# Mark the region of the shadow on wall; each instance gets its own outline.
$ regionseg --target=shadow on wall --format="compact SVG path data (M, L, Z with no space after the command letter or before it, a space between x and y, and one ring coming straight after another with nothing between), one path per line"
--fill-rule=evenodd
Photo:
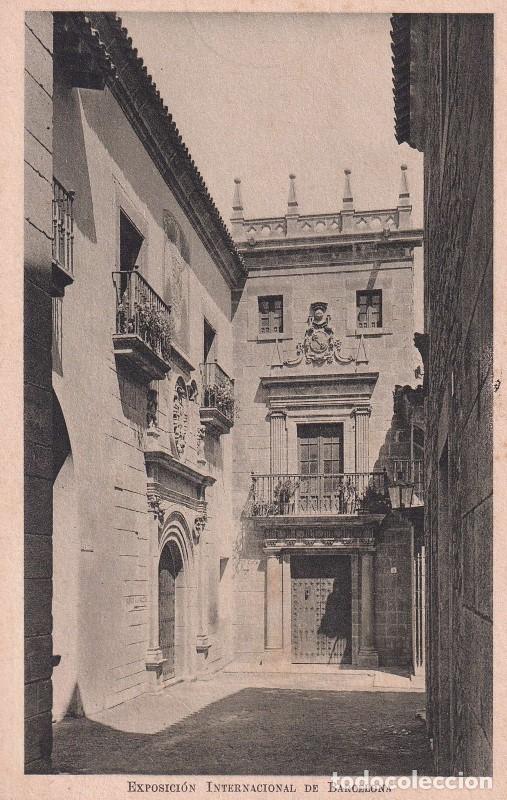
M74 191L76 196L74 207L74 224L85 237L93 243L97 242L94 218L94 211L90 178L88 167L88 156L83 125L83 112L80 100L96 90L75 90L60 81L65 80L62 70L57 70L58 81L54 86L54 111L53 115L54 125L53 133L54 147L54 173L67 190Z
M163 192L164 182L156 166L151 160L142 143L128 122L123 112L109 91L80 90L81 102L86 125L91 129L115 163L127 182L133 187L160 229L164 231L164 214L168 211ZM187 238L192 264L192 270L206 290L214 297L224 314L230 315L230 294L224 290L220 300L217 295L218 289L216 275L198 255L198 249L195 245L196 257L193 252L195 237L190 236L191 225L182 211L178 214L178 204L175 202L170 211L176 213ZM164 256L161 250L160 259Z
M253 490L251 487L246 502L240 514L239 525L239 535L233 540L232 559L233 572L236 576L239 572L242 559L260 559L259 569L263 569L263 551L262 547L263 533L256 528L255 521L250 517L253 500Z
M71 445L67 428L60 404L53 392L53 467L54 471L53 496L53 652L59 659L53 670L53 718L57 720L69 714L78 715L82 712L82 703L77 685L79 666L79 649L78 632L79 628L80 542L77 508L77 493Z
M212 436L206 436L204 442L204 453L207 464L213 467L217 472L223 470L223 453L220 439Z
M122 411L124 418L130 421L135 428L139 447L144 447L144 435L148 425L148 389L147 385L137 381L126 371L119 365L117 371L118 388Z
M423 390L421 385L414 389L407 385L402 387L396 385L393 395L393 412L390 425L373 467L374 471L381 471L386 468L390 478L396 479L396 475L392 474L392 465L394 461L422 460L424 443L423 398ZM411 434L411 424L414 428Z

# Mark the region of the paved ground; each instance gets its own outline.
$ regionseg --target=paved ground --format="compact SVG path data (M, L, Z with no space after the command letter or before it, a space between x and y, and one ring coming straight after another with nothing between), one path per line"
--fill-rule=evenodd
M332 691L333 679L322 676L288 676L222 675L207 683L180 684L157 696L143 696L91 719L65 720L54 725L53 764L57 772L97 774L109 773L169 775L173 774L304 775L361 774L365 768L372 774L385 775L410 774L413 768L421 774L432 774L431 759L423 722L415 714L425 705L422 693L391 691Z

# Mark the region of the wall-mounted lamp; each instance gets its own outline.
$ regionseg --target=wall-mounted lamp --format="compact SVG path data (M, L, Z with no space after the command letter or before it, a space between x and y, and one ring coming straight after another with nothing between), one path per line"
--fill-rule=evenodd
M395 482L388 487L389 494L392 510L408 509L411 508L412 504L414 488L414 484L403 480L402 477L402 472L400 471Z

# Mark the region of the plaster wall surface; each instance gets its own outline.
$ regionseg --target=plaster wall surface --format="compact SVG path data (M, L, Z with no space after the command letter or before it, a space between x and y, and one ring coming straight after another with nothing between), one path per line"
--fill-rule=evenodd
M74 680L82 708L89 712L116 705L147 690L149 677L145 666L149 637L151 593L150 562L150 537L157 537L157 526L147 505L145 458L147 423L147 385L117 366L112 342L116 321L116 295L111 272L119 269L119 215L121 207L144 236L138 264L141 274L169 305L175 299L170 277L171 254L164 228L164 212L169 212L179 225L188 244L190 264L184 267L179 296L175 343L190 365L177 361L165 379L157 382L159 449L174 456L173 400L178 377L201 384L199 367L203 360L203 321L205 317L217 332L216 358L227 373L232 374L232 337L230 321L230 289L108 88L101 91L71 88L60 75L54 94L55 143L54 174L62 184L75 192L74 281L59 304L60 336L54 343L54 387L66 421L72 452L78 525L77 554L79 586L77 658L63 659L59 669L66 684ZM231 442L229 437L205 438L206 470L217 482L207 490L208 522L199 544L188 543L193 557L206 550L213 596L218 594L220 558L229 558L231 547L231 508L228 487L231 481ZM199 400L189 402L186 446L182 459L189 467L198 468ZM198 586L186 587L192 631L186 631L188 652L195 653ZM228 645L221 642L223 627L216 611L209 661L221 664ZM74 604L75 598L61 596L55 619L55 630L61 635L67 621L65 598ZM180 511L190 532L196 512L175 501L167 512ZM187 671L194 674L198 664L193 655ZM62 538L66 533L58 522L55 533ZM223 597L222 606L225 618L228 602Z

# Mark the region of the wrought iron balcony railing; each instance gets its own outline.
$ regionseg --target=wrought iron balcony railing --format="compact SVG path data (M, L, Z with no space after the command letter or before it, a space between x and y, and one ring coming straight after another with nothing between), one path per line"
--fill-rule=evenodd
M386 469L389 479L393 482L401 478L401 481L414 484L414 502L416 502L415 497L424 503L424 464L423 460L406 459L397 459L393 458L386 461Z
M73 208L74 192L67 191L56 179L53 179L52 224L52 232L53 236L52 247L52 257L59 267L71 276L73 276Z
M206 409L217 409L228 421L232 425L234 421L235 400L234 397L234 382L216 362L209 362L201 365L201 373L203 390L202 393L202 407Z
M113 280L116 290L116 335L137 336L158 356L165 362L169 362L170 355L171 327L170 307L164 302L137 270L113 272Z
M251 517L331 515L356 515L360 513L384 513L390 510L385 472L367 473L317 474L313 475L291 474L252 475L251 506Z

